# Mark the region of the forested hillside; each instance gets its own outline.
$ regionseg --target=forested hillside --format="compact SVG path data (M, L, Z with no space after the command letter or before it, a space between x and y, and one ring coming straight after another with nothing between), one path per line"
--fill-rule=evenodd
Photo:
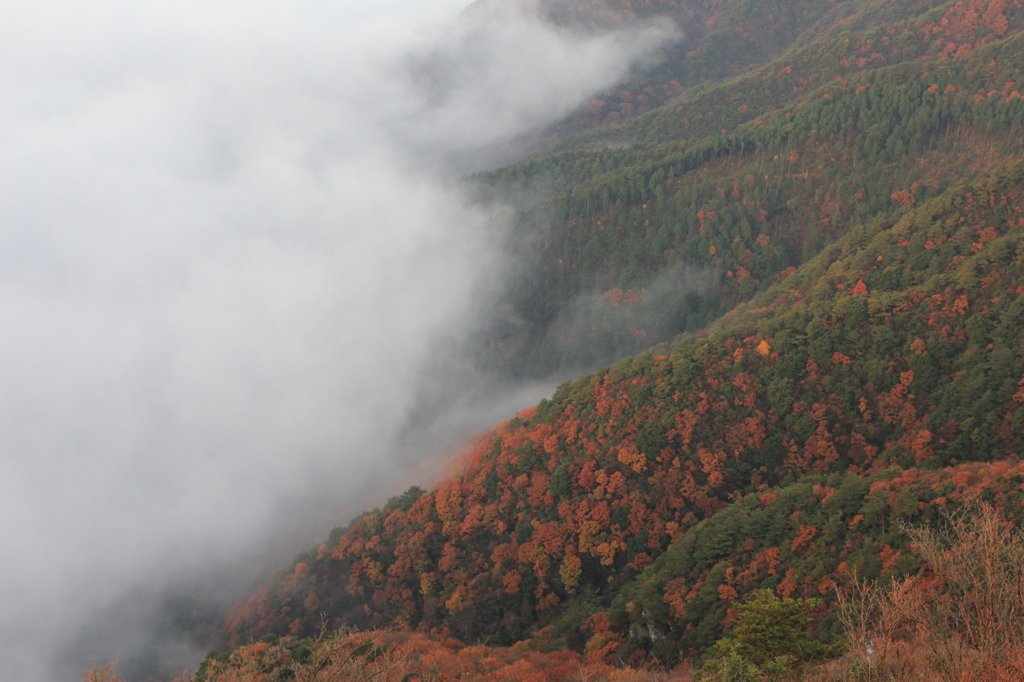
M490 327L491 360L526 374L605 363L706 325L807 260L854 225L882 216L890 217L960 180L1021 156L1022 103L1016 86L1021 80L1020 6L997 2L1002 11L968 12L967 27L954 31L952 22L961 18L961 3L929 12L919 19L811 44L754 73L681 99L620 129L635 129L641 143L625 148L559 152L480 177L488 197L540 199L520 212L516 240L527 273L508 294L510 312ZM966 33L984 36L976 46L946 40ZM697 129L697 138L685 139L687 125ZM617 130L594 133L600 139L618 134Z
M362 516L234 611L228 623L237 638L264 633L311 635L322 611L364 628L396 624L446 626L459 637L509 644L527 637L537 626L605 605L658 556L703 519L712 519L745 494L774 490L808 474L868 476L895 466L894 471L1013 459L1020 448L1024 397L1024 251L1024 165L1016 164L979 181L956 186L891 223L858 228L703 338L686 338L563 385L553 397L482 438L463 460L464 471L432 491L410 490L381 509ZM781 566L790 583L819 589L828 565L815 561ZM788 524L792 550L811 545L823 522ZM853 502L839 534L845 544L861 504ZM842 488L840 479L821 479L820 487ZM709 643L706 635L695 634L691 647ZM772 539L754 536L751 552ZM858 541L846 551L864 552ZM868 554L884 549L868 543Z
M775 60L793 46L815 42L844 31L860 30L917 16L942 3L934 0L884 0L875 2L823 0L805 0L801 2L738 0L649 0L645 2L549 0L541 3L541 9L557 23L572 27L595 30L616 28L633 22L661 18L671 18L683 35L683 40L665 50L660 63L636 73L612 90L580 107L579 111L544 132L546 139L553 141L595 128L613 130L612 139L622 139L622 133L632 129L617 127L622 123L656 110L672 99L675 105L693 98L680 95L758 68ZM574 145L591 141L594 135L572 139Z
M692 28L690 39L660 65L547 132L554 144L519 163L469 179L481 201L516 205L515 237L525 275L511 284L501 314L483 325L481 360L523 376L610 364L561 385L552 397L474 439L448 477L428 490L416 487L367 512L277 573L229 614L224 630L232 647L265 637L267 646L246 658L311 656L322 645L296 644L328 628L386 629L383 638L337 640L352 661L402 650L421 665L432 646L451 671L458 656L501 661L462 671L479 679L572 679L586 662L612 680L616 666L686 668L707 658L764 590L806 610L807 633L823 660L843 654L837 604L868 582L932 571L907 539L906 524L944 526L948 511L982 499L1019 524L1024 491L1024 153L1024 4L1018 0L721 2L569 4L550 9L560 20L596 26L666 12ZM407 673L431 680L422 666Z

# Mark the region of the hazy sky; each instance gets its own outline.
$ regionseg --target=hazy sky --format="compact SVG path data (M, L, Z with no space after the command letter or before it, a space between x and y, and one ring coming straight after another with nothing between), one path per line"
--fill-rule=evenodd
M0 655L6 680L74 679L54 665L62 650L112 602L260 543L282 508L311 491L343 501L359 494L365 476L388 469L395 434L416 403L413 396L438 338L457 332L501 277L500 223L466 204L453 184L438 174L437 159L503 140L553 120L615 80L672 33L666 26L637 27L616 35L582 37L545 26L519 1L457 20L464 1L45 0L0 4L0 517L6 521L0 549Z

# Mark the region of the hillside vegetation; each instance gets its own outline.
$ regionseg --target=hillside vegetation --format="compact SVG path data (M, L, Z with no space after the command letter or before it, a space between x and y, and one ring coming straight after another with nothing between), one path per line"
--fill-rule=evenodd
M881 217L888 219L960 181L1021 157L1023 103L1018 88L1022 67L1019 5L1000 4L1001 13L974 11L963 29L951 28L965 11L961 2L926 13L922 18L858 34L845 34L798 49L755 72L682 99L616 130L594 132L599 140L635 127L641 143L618 149L599 146L540 157L479 177L482 196L521 203L514 240L527 274L509 287L507 312L488 327L489 360L525 374L611 362L684 332L699 329L774 283L856 225ZM946 40L965 33L986 35L976 46ZM690 140L683 131L691 124L699 132ZM713 129L702 127L704 118L714 122Z
M265 633L309 635L324 611L353 626L376 627L395 624L446 627L458 636L508 644L527 637L538 625L605 605L658 556L704 519L712 520L745 494L766 492L810 474L845 476L820 480L820 489L858 488L857 480L893 467L908 470L1012 459L1020 447L1024 372L1024 254L1017 249L1024 238L1024 164L1015 164L979 181L959 185L908 213L895 223L857 229L703 338L687 338L561 386L552 398L481 438L463 460L463 471L431 492L412 490L343 529L233 612L229 624L237 638ZM828 591L829 565L819 556L805 563L779 564L753 584ZM807 523L796 518L783 529L794 536L787 553L819 544L825 522ZM851 523L862 505L852 502L830 544L866 532ZM718 623L688 634L681 651L710 643ZM715 608L700 600L694 607L702 619L728 609L717 605L718 583L707 587ZM752 533L749 561L775 544L771 535ZM877 552L874 529L867 553ZM856 538L847 552L863 550Z
M502 313L484 326L482 359L515 376L610 364L561 385L552 397L473 439L448 477L429 490L414 487L340 528L230 611L224 629L233 653L211 656L198 680L257 679L241 670L329 679L380 679L722 679L865 679L866 651L850 603L893 615L899 595L955 595L959 579L948 576L926 528L957 528L955 509L971 509L994 528L1020 523L1024 506L1024 124L1024 4L1018 0L831 0L790 2L710 1L678 6L670 2L551 5L558 20L604 26L665 11L695 27L683 52L549 131L553 144L520 163L470 179L482 201L513 202L518 212L513 234L526 275L511 284ZM992 645L951 634L910 637L917 625L893 616L884 662L895 679L947 679L995 665ZM791 632L760 651L753 634L770 613L783 614ZM637 102L645 87L660 93L608 120L615 98ZM946 668L936 667L942 641L963 644Z

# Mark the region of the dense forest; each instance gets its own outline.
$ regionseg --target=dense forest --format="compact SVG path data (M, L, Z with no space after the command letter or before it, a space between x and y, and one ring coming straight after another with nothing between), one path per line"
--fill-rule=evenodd
M606 364L687 331L701 329L803 263L855 225L894 215L966 178L1019 157L1021 149L1020 55L1017 6L1003 7L1001 13L961 12L956 5L888 26L827 39L791 50L778 61L715 87L708 87L619 127L581 136L580 151L558 151L480 177L484 197L520 201L515 242L529 273L509 291L509 323L496 322L489 330L493 361L515 363L509 370L528 373ZM976 44L962 45L930 39L936 36L986 35ZM622 148L616 141L624 129L641 142ZM954 31L955 20L969 24Z
M1024 663L1004 648L1024 641L1016 603L1024 545L1015 529L1024 517L1024 38L1024 4L1018 0L697 0L543 3L553 20L594 30L665 14L681 24L688 40L666 50L659 62L540 134L544 146L517 163L466 179L479 202L514 206L511 242L523 267L494 315L480 324L478 360L517 378L579 370L547 399L473 439L444 480L411 488L333 532L230 611L224 624L227 653L212 652L193 679L583 680L952 679L1022 679ZM971 583L985 571L960 556L989 556L987 584ZM94 668L91 679L114 679L113 668Z

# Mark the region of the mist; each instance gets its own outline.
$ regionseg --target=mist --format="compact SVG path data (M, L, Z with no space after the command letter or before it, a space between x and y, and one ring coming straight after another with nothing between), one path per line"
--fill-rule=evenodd
M479 153L555 121L677 36L663 23L638 24L613 33L586 33L547 24L530 2L491 2L463 13L465 0L342 2L45 0L0 8L0 429L0 513L6 521L0 559L0 653L7 680L76 680L92 657L157 655L156 666L192 665L202 653L177 640L151 654L161 632L149 630L168 590L194 589L193 600L208 604L254 576L232 573L247 557L286 557L288 542L368 498L411 483L409 468L495 418L534 402L548 387L497 386L452 353L500 291L506 262L500 213L471 205L460 191L457 173L481 164ZM447 370L444 405L426 386ZM409 437L421 422L430 437Z

